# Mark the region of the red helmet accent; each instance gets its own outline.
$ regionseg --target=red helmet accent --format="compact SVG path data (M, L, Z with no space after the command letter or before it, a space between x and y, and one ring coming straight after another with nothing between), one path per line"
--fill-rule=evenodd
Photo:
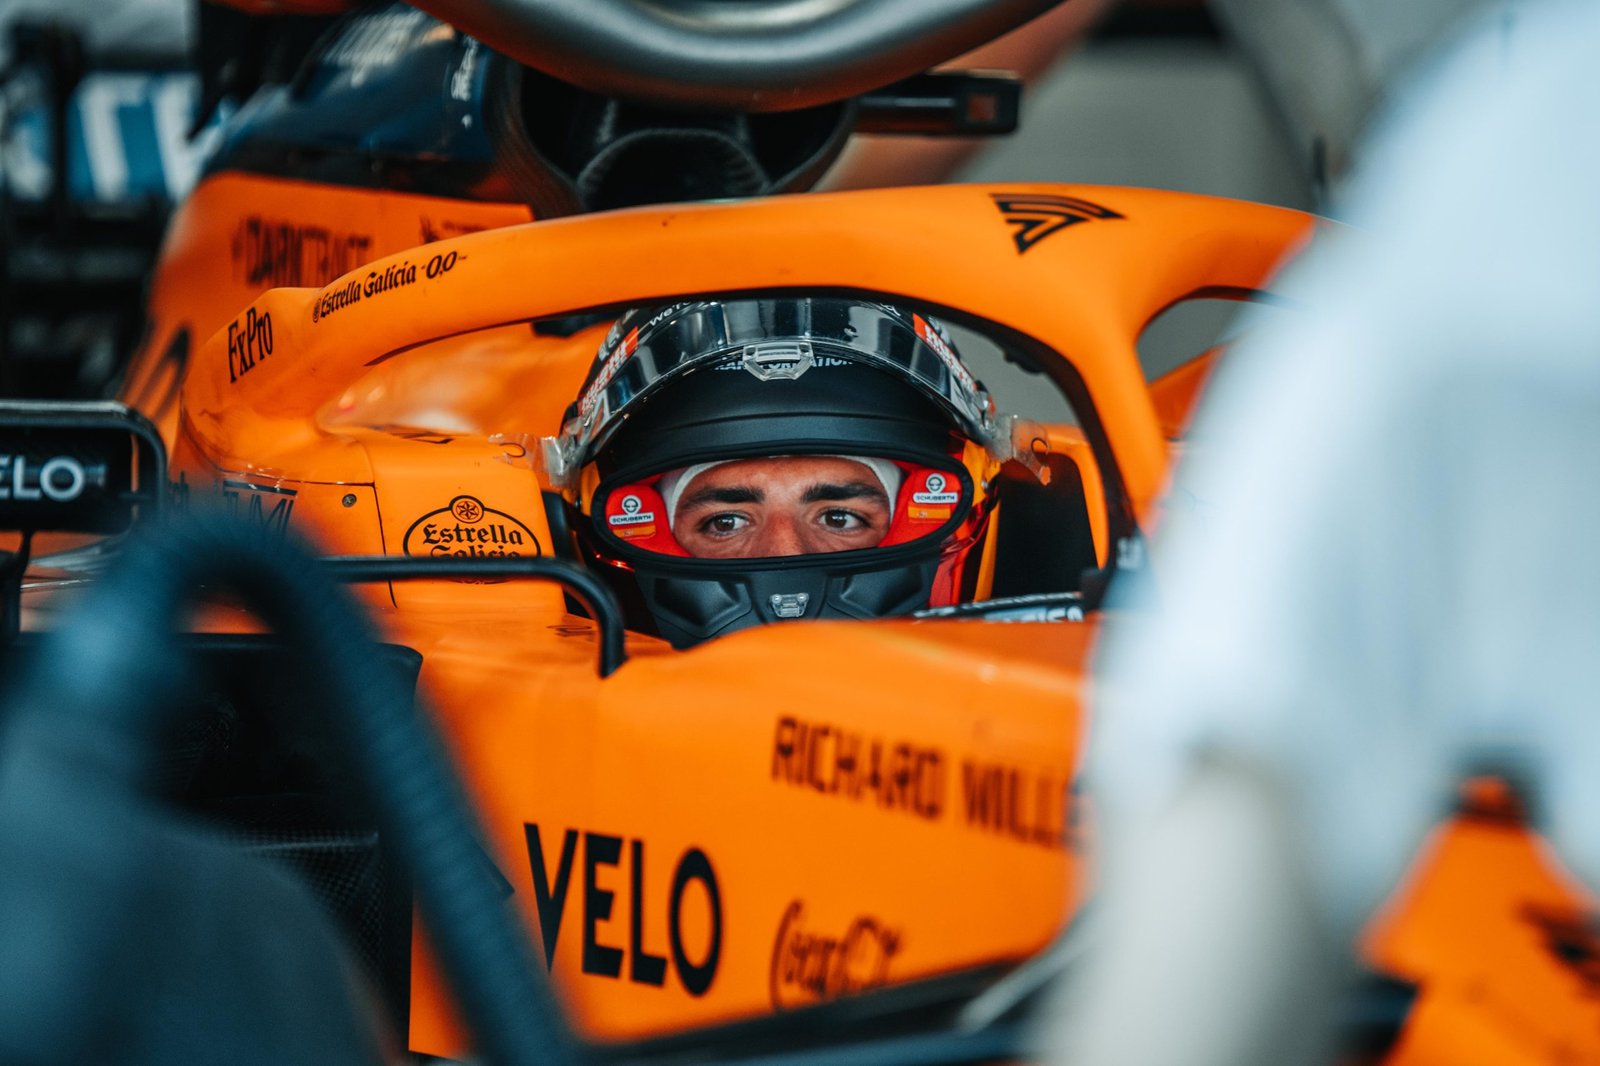
M690 554L680 545L673 533L662 496L654 486L662 475L658 474L638 482L620 487L610 493L606 501L604 519L606 527L612 535L642 549L664 555L686 557Z
M932 467L903 462L895 462L904 474L888 532L878 546L886 547L918 539L946 525L964 503L962 482L951 472Z

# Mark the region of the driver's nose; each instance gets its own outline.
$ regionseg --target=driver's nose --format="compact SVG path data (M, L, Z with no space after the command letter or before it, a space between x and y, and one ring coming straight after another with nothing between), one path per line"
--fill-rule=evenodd
M776 557L806 554L808 550L803 538L800 522L790 515L780 514L770 518L763 526L753 557Z

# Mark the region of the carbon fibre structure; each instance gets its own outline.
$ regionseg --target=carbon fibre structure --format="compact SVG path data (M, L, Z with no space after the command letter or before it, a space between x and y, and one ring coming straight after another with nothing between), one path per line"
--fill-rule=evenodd
M871 3L816 3L794 0L766 4L664 3L654 0L621 7L570 0L537 3L526 0L424 0L421 7L499 46L522 62L608 96L665 101L672 105L754 112L792 109L840 100L922 72L940 62L990 40L1055 6L1060 0L893 0Z
M370 6L333 25L291 74L266 67L247 113L228 127L205 172L240 171L375 189L391 189L464 199L526 204L540 218L642 203L793 192L811 187L839 154L850 131L978 136L1009 133L1016 127L1019 86L1005 75L946 73L896 79L886 68L855 88L837 87L770 112L752 112L737 92L694 106L657 91L627 91L627 86L586 86L562 63L527 66L475 36L447 32L423 11L398 2ZM598 8L578 4L559 18L599 31ZM791 27L779 22L758 29L788 50L795 42ZM679 58L679 77L697 68L690 59ZM741 5L724 5L718 19L739 14ZM214 80L215 93L246 87ZM672 19L661 18L657 24L677 35ZM963 0L945 7L983 7ZM736 42L724 37L722 46L736 52ZM829 41L844 33L829 28Z

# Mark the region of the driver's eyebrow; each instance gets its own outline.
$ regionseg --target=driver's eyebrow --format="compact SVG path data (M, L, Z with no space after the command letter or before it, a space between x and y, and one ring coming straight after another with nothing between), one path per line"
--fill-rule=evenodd
M764 502L764 493L759 489L743 486L730 486L726 487L705 487L694 493L679 503L679 510L687 510L707 503L728 505L747 504L758 504Z
M870 499L884 504L888 503L887 496L879 486L866 482L856 481L843 483L819 483L811 486L802 494L801 502L806 503L823 501L834 502L862 499Z

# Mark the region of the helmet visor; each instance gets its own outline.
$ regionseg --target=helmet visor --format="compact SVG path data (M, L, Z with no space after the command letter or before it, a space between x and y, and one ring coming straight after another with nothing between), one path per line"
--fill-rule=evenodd
M763 380L797 379L832 359L862 364L890 373L933 401L966 438L988 445L1009 447L1009 430L999 424L991 398L964 365L935 321L888 305L842 299L816 299L804 301L750 300L675 304L658 310L624 316L611 331L579 396L574 413L545 455L553 479L569 477L602 447L630 411L666 383L694 371L743 371Z

